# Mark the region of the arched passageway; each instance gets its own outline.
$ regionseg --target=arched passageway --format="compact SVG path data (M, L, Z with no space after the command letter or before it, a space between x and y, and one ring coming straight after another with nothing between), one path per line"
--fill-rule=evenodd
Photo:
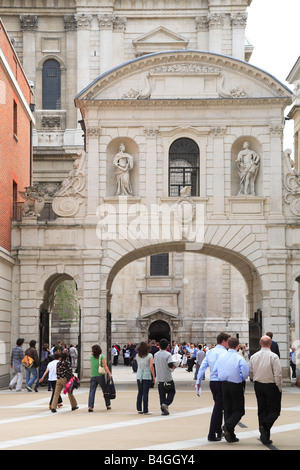
M140 248L130 252L119 259L112 267L107 277L107 299L108 311L111 312L112 296L112 289L115 278L122 269L134 261L160 253L188 253L191 255L205 255L211 259L216 258L235 268L241 276L246 286L245 291L245 302L246 322L251 319L251 341L256 350L258 346L258 336L260 330L252 326L257 320L255 313L258 309L262 310L260 291L260 278L258 273L254 266L244 257L232 250L228 250L218 246L208 245L198 246L197 244L193 244L181 242L170 242L166 243L156 244ZM180 315L161 306L163 310L159 309L159 303L155 311L141 311L134 322L139 325L141 334L137 339L127 338L135 342L140 339L154 339L159 340L163 336L173 340L177 340L184 321L184 312ZM212 334L212 341L216 332L215 328L220 324L232 334L241 334L237 328L230 330L231 325L229 321L230 317L223 317L218 323L215 319L207 319L207 323L210 323ZM198 341L203 340L203 333L200 327L193 329L189 341ZM120 301L120 312L122 309L122 298ZM214 279L216 283L221 282L221 279ZM166 325L170 327L168 332ZM116 337L116 329L113 333ZM211 291L214 286L210 286ZM186 340L186 338L181 338L181 340ZM156 292L158 295L162 292ZM247 336L250 336L247 330ZM111 314L109 318L111 322ZM194 325L198 322L194 321ZM222 313L222 306L220 310Z

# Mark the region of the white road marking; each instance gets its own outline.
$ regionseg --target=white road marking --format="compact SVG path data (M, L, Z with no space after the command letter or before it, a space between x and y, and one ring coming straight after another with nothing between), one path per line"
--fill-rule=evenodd
M137 419L122 421L100 425L61 431L24 437L6 441L0 442L0 449L4 449L42 442L51 440L60 439L92 433L117 429L124 427L143 425L151 423L187 418L212 412L212 407L208 407L179 413L174 413L168 416L160 416L146 417ZM184 441L179 441L136 449L132 450L157 450L164 449L166 450L190 448L206 445L212 445L215 443L208 442L206 437L186 440ZM36 415L2 420L0 424L5 424L9 422L15 422L21 420L29 420L48 417L55 419L57 415L47 411ZM293 423L295 424L284 425L272 428L272 434L276 433L292 431L300 429L300 423ZM247 430L238 434L239 439L246 439L260 436L259 432ZM64 410L59 410L58 413L70 411L69 407ZM299 407L292 407L297 409L299 412Z
M192 439L183 441L179 441L157 445L150 446L137 448L132 450L177 450L198 447L205 445L214 445L214 442L210 442L205 438L200 438L198 439ZM271 428L271 434L287 432L298 430L300 429L300 423L295 423L293 424L283 425ZM235 434L240 440L259 437L260 435L259 430L248 431L250 430Z

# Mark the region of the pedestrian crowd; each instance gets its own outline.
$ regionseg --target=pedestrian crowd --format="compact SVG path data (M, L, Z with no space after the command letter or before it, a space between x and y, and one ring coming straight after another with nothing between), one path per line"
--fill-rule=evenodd
M239 442L234 429L245 413L245 401L244 396L247 378L254 382L254 389L257 401L259 433L262 444L272 444L270 437L272 426L280 415L282 390L282 374L278 344L272 339L273 335L270 331L260 338L261 350L250 356L248 344L240 345L239 339L222 332L216 339L216 343L208 347L207 344L178 343L174 340L171 346L165 338L158 342L154 340L137 344L129 343L122 348L122 352L125 366L130 366L137 375L137 391L136 408L138 413L149 415L149 389L157 383L161 414L169 416L169 407L173 402L176 392L172 372L177 367L184 367L188 373L194 370L195 387L197 394L201 397L201 384L205 377L206 369L210 371L209 385L214 403L208 434L208 441L220 441L223 436L227 442ZM72 411L79 408L71 387L76 385L77 349L74 344L68 348L60 341L50 349L48 344L43 345L40 357L37 352L35 340L30 341L29 348L23 351L24 338L19 338L11 354L11 366L16 372L9 385L11 391L16 385L16 391L21 391L23 379L23 363L26 369L26 387L29 392L36 391L47 378L48 390L52 392L49 404L50 411L55 413L59 407L63 406L61 392L67 393ZM111 409L111 395L106 391L108 384L113 384L112 375L100 346L95 344L91 349L90 364L91 375L88 402L88 411L93 412L96 390L99 385L102 390L107 411ZM117 367L121 349L119 344L112 344L113 365ZM292 348L290 358L293 377L295 376L294 357L295 352Z

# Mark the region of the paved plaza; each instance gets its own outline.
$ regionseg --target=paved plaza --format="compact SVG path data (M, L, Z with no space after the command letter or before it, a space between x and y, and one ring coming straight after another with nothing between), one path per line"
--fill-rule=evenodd
M175 369L174 376L177 392L168 416L161 416L159 404L157 386L150 390L149 409L153 415L141 415L136 413L136 376L129 367L120 365L112 369L116 386L117 396L110 411L106 410L100 387L97 391L94 413L87 412L89 387L88 383L82 383L79 389L74 392L80 408L71 412L68 398L63 395L64 406L55 414L50 413L48 406L50 395L46 387L39 388L39 393L23 391L18 393L14 391L0 390L0 450L104 450L102 459L112 459L112 451L123 451L125 455L149 456L153 452L160 452L164 455L178 453L183 459L185 455L199 457L198 450L300 450L300 390L294 386L283 388L282 411L272 430L273 445L265 446L259 441L256 400L252 383L247 381L246 392L246 413L235 430L240 442L229 444L223 438L221 442L207 442L207 435L213 402L209 388L209 379L203 382L201 397L195 394L195 382L192 374L183 369ZM145 452L134 452L139 449ZM115 453L114 457L123 453Z

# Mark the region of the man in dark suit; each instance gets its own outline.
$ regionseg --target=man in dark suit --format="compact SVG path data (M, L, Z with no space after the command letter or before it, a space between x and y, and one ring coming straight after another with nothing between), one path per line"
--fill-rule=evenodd
M273 341L273 333L271 332L267 332L266 335L267 336L271 338L272 339L271 348L270 346L271 351L277 354L280 359L280 354L279 347L277 342Z

